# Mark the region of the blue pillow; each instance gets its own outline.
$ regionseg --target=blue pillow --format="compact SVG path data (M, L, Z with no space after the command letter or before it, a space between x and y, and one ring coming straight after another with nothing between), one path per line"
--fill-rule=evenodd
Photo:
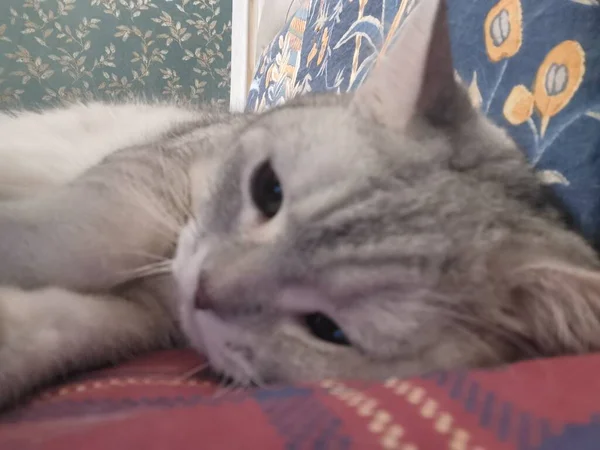
M600 247L600 0L448 0L454 62L457 74L469 87L472 99L493 121L507 129L523 150L543 183L552 185L578 227L588 239ZM261 110L279 104L296 95L313 91L353 91L364 81L380 51L385 51L417 0L305 0L300 9L261 57L248 99L248 110Z

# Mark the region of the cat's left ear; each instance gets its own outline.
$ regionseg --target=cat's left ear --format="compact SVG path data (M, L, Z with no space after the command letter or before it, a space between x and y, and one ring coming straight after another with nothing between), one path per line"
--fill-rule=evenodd
M359 88L353 100L354 106L378 122L396 128L404 128L415 116L420 115L428 117L435 121L443 121L454 116L453 106L457 99L457 86L454 76L445 0L421 0L407 18L395 42L387 54L382 55L364 85Z

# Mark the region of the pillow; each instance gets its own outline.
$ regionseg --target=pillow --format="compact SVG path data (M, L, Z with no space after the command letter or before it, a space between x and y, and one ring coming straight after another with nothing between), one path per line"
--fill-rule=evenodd
M495 122L506 129L521 147L544 183L552 186L580 231L600 249L600 0L545 0L541 2L518 0L485 1L451 0L448 3L454 61L457 74L469 88L473 102ZM381 0L314 0L306 3L265 52L259 61L248 99L248 110L259 111L279 104L296 95L313 91L351 92L363 82L380 53L385 51L418 1L414 0L385 1Z

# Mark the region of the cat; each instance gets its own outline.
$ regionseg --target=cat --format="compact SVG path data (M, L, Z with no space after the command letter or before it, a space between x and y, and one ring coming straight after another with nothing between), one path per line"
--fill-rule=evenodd
M0 405L5 406L53 378L155 349L188 344L207 356L212 367L242 385L342 377L369 379L410 376L445 369L483 367L534 357L581 353L600 348L600 261L592 248L566 226L513 140L472 106L466 91L454 78L444 1L420 0L387 55L381 57L366 82L355 93L306 95L261 114L232 114L155 105L92 105L0 118L0 155L11 164L2 168L0 224Z

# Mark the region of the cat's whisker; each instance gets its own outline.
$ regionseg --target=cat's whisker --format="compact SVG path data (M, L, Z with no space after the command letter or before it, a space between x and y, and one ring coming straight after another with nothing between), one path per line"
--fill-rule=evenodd
M224 352L223 356L231 364L237 368L237 374L234 378L223 376L220 380L218 390L215 392L214 397L219 398L232 393L238 393L244 391L253 385L256 376L246 360L241 359L234 353L228 352Z
M123 272L124 275L139 277L144 277L154 275L159 275L169 273L173 270L168 266L163 267L147 267Z
M155 254L149 252L135 251L127 251L120 254L125 254L133 256L138 256L150 259L154 259L157 263L164 262L172 263L172 259L168 258L163 255Z
M124 283L142 279L146 279L150 278L157 277L168 274L170 272L166 271L162 271L164 272L155 272L151 273L137 274L133 276L126 277L122 282Z
M261 378L255 370L254 373L250 381L258 388L260 389L264 389L267 387L267 383Z
M153 262L136 268L131 270L133 272L139 271L143 271L147 269L160 269L167 268L171 267L172 261L170 260L165 260L163 261Z
M162 216L167 214L162 212L147 210L148 213L153 214L151 226L154 232L162 236L165 242L175 242L182 225L173 220L172 222L168 221Z
M178 222L176 215L169 211L165 210L164 206L156 201L152 201L148 199L155 199L155 195L147 189L148 192L144 192L144 188L140 186L132 187L132 194L140 199L140 201L136 203L146 211L152 218L153 225L160 225L162 230L157 227L156 226L155 231L164 233L165 239L173 240L173 236L177 236L179 234L182 224ZM171 193L172 200L176 197L176 194L171 186L166 186Z
M250 387L254 384L261 387L266 384L261 380L259 376L248 361L244 358L239 355L233 353L229 355L230 359L234 364L243 374L245 378L244 380L240 382L241 386L245 389Z
M237 395L245 393L247 391L248 385L244 383L240 383L236 388L232 390L232 394Z
M266 387L267 384L262 379L255 369L253 369L247 361L242 361L239 365L240 369L244 371L244 373L247 378L245 382L245 389L255 386L261 389Z
M182 374L179 380L186 381L194 377L199 376L210 368L210 364L207 362L198 365Z
M146 265L157 264L172 264L173 260L169 258L162 256L157 255L153 255L149 253L133 252L123 252L118 255L121 256L138 256L142 258L150 260Z
M147 268L143 270L137 270L133 271L133 274L140 276L144 276L159 275L173 272L170 266L165 266L167 267L155 267Z
M141 251L132 249L130 250L126 248L114 249L107 249L107 251L94 251L94 255L101 257L106 257L110 258L127 256L143 258L144 259L151 260L150 264L166 262L167 263L172 263L172 259L163 255L155 253Z
M235 387L237 382L226 379L228 378L223 377L219 384L218 390L214 393L213 398L217 399L225 396L231 393Z
M171 261L162 261L157 263L151 263L145 266L122 272L122 275L127 278L127 281L131 281L142 278L146 278L156 276L167 274L172 272L172 268Z

